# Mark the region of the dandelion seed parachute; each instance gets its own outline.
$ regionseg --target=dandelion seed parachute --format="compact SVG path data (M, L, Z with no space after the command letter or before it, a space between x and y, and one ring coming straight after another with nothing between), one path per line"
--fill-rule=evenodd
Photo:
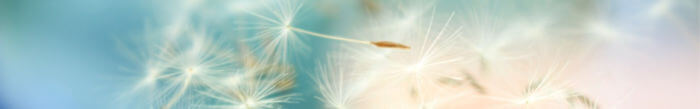
M371 106L390 106L387 108L416 107L437 107L428 105L435 104L445 98L437 97L448 91L436 91L435 94L429 89L448 90L445 85L441 84L438 79L446 77L455 77L461 74L460 70L464 57L460 57L461 51L456 40L460 40L459 34L462 28L459 26L451 25L455 13L453 13L446 17L440 17L443 22L439 23L435 15L429 11L412 11L413 12L425 12L432 15L426 15L423 13L411 13L408 19L413 20L410 22L400 22L410 27L397 27L381 25L373 26L369 29L394 29L394 31L386 31L358 32L359 33L372 33L358 36L379 37L397 40L411 46L411 50L406 51L384 50L379 51L360 47L349 47L349 53L339 53L342 54L352 54L353 60L349 63L356 63L360 66L351 66L351 68L362 69L367 69L363 72L373 72L366 77L374 78L369 86L372 91L366 95L368 101L363 102L359 108L379 108ZM394 98L389 102L382 100L383 96L394 96L394 95L401 98ZM372 104L373 100L382 101L389 104ZM396 24L391 22L383 22L383 24Z
M286 90L293 84L287 84L292 77L290 73L280 72L264 75L259 75L271 70L263 70L256 68L246 70L244 74L258 74L258 75L240 76L235 76L233 81L227 81L230 82L234 82L229 85L222 86L198 92L208 98L220 101L214 104L201 104L199 108L212 108L235 109L265 109L280 108L280 104L293 102L292 96L297 96L294 94L282 93Z
M211 87L211 85L216 85L221 76L229 75L233 71L236 64L235 52L231 45L221 41L215 41L203 30L186 30L179 36L169 38L163 42L145 46L147 50L144 54L143 72L144 74L142 78L132 89L131 93L135 93L143 91L147 93L151 93L150 97L154 97L150 107L155 107L167 109L181 106L180 103L188 104L193 97L192 94L194 90L202 88Z
M359 95L366 90L366 84L369 79L363 78L363 73L354 72L353 70L347 67L341 66L348 60L338 59L328 57L326 62L320 63L318 64L323 66L318 69L318 76L314 76L313 79L318 87L318 91L320 92L320 96L316 98L325 103L327 108L338 109L352 109L355 104L361 96Z
M411 49L408 46L393 42L385 41L378 41L374 42L354 39L345 38L338 36L328 35L310 31L296 27L292 24L295 15L300 11L303 4L297 3L297 1L290 0L286 1L282 1L276 4L277 8L270 8L275 13L274 17L269 17L255 12L242 9L245 12L251 15L270 23L272 23L267 26L257 27L263 30L258 34L261 38L268 37L272 36L272 39L266 39L272 41L267 41L265 45L264 50L269 53L273 53L275 57L281 57L284 62L287 56L286 57L288 47L292 47L296 45L301 46L300 49L306 49L305 44L303 44L296 33L296 32L305 34L316 37L328 39L348 42L371 45L381 48Z
M289 51L299 52L308 51L309 49L307 45L303 43L301 38L295 33L285 26L293 24L297 15L301 10L303 5L297 1L293 0L281 0L277 1L267 0L262 1L251 1L232 2L231 10L234 15L241 16L251 16L254 18L259 19L256 23L248 24L241 24L243 28L237 28L240 30L251 30L256 31L255 37L246 40L251 41L255 41L256 45L255 51L263 55L263 61L266 61L277 64L286 64ZM255 6L251 6L241 5L242 2L245 4L257 5Z

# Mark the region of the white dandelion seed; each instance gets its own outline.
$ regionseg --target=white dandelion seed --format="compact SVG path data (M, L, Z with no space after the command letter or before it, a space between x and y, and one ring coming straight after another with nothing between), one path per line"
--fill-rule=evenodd
M413 46L409 51L382 51L376 52L372 50L359 48L350 48L350 53L359 54L354 56L356 63L359 63L358 69L367 69L366 72L373 72L377 74L368 74L373 77L379 80L373 81L372 85L386 85L386 88L392 89L374 89L377 90L407 89L403 91L410 92L410 95L403 95L410 97L419 102L418 105L426 105L430 100L429 91L436 89L442 89L444 86L439 82L439 78L452 77L456 77L461 74L461 66L464 59L463 55L465 49L461 49L457 41L460 38L462 26L453 27L451 24L455 13L451 13L443 23L436 23L435 15L430 15L428 20L417 18L415 24L406 24L417 26L417 27L406 28L402 31L390 31L393 32L404 32L399 36L384 36L386 32L378 32L372 36L395 37L400 39L407 44Z
M360 40L319 33L296 27L293 24L295 17L300 11L304 5L293 0L282 0L274 3L268 3L266 6L268 10L272 15L261 14L261 13L238 7L236 10L243 10L243 12L260 19L264 22L260 24L255 24L249 29L256 29L261 30L255 39L267 40L262 49L268 53L272 53L274 57L282 58L279 60L285 61L287 56L288 51L295 50L303 51L309 48L301 41L299 36L295 33L302 33L307 35L321 38L341 41L362 44L371 45L382 48L409 49L411 47L401 44L388 41L370 41Z
M353 104L355 103L359 96L364 90L366 85L362 83L368 79L356 78L359 76L351 70L353 69L348 69L347 67L341 66L342 61L337 60L329 58L326 58L329 60L324 63L319 63L319 65L324 65L318 69L319 74L313 78L318 87L318 91L320 92L321 96L316 98L325 103L327 108L338 109L352 109Z
M388 62L385 74L392 75L389 77L396 77L397 80L408 79L420 84L430 81L438 77L449 76L449 72L454 72L455 68L458 68L458 63L465 59L460 55L460 50L456 47L457 43L453 40L457 40L461 27L457 27L456 29L450 29L449 25L454 13L452 13L442 27L438 25L439 29L434 29L432 17L429 24L427 25L425 30L418 30L413 35L415 39L408 39L409 44L418 46L414 50L403 52L394 52L387 55L387 62Z
M186 40L191 41L187 47L170 49L166 51L171 55L163 58L168 59L173 59L174 61L171 66L174 71L163 75L164 79L172 81L172 83L177 83L181 84L178 90L172 98L167 103L163 108L169 108L173 105L176 104L183 94L192 86L200 85L205 86L212 84L214 84L212 80L217 80L218 76L227 74L231 72L235 61L233 56L233 52L228 48L222 48L228 46L208 39L206 35L201 33L194 33Z
M198 30L189 30L171 40L167 40L161 45L154 45L152 50L144 51L148 58L144 64L144 76L135 86L132 90L137 90L148 89L155 94L154 103L158 107L165 109L173 108L193 89L204 87L208 87L215 84L220 76L228 75L233 69L235 65L235 52L231 50L232 47L222 41L214 41L206 34Z
M495 107L506 108L566 108L573 105L569 105L572 103L578 103L585 104L582 106L569 107L572 108L596 108L598 107L593 100L585 96L580 95L572 91L569 87L572 87L572 84L558 79L558 75L562 75L563 71L567 68L568 63L561 65L555 65L542 70L539 66L532 67L536 69L526 73L513 73L513 75L529 75L532 77L525 80L519 79L515 76L517 78L500 78L503 79L508 79L505 81L498 79L502 84L492 81L489 86L492 88L490 95L478 96L487 99L502 102L502 105L494 105Z
M163 54L158 46L159 44L163 44L168 41L164 41L163 43L149 42L147 41L142 43L136 44L128 44L124 42L120 41L118 47L125 52L127 52L125 55L131 60L138 63L139 68L135 71L130 71L138 74L138 77L134 81L132 85L128 87L129 89L123 93L117 100L120 102L130 102L128 105L135 107L139 107L137 103L147 102L149 104L144 107L154 107L150 104L157 102L160 99L159 94L162 94L164 92L157 91L160 85L159 80L160 75L168 68L167 63L158 58ZM155 37L143 37L134 41L137 42L148 40ZM143 101L127 100L128 99L136 99ZM155 35L149 34L144 35L147 36L153 36Z
M233 12L240 12L254 17L260 20L260 22L248 24L243 27L237 29L246 30L254 30L258 31L254 38L248 40L256 40L262 42L256 50L261 50L266 55L265 58L277 58L275 59L265 59L272 61L278 61L272 63L286 63L287 57L287 53L290 51L305 51L309 49L301 40L299 36L287 28L287 26L292 24L297 14L302 8L303 4L290 0L281 0L277 1L264 0L260 1L234 1L231 7ZM262 10L266 13L258 12Z
M291 76L286 73L274 73L278 75L273 75L257 76L245 78L239 78L243 80L238 80L239 83L235 85L225 86L226 87L213 88L208 91L200 91L200 95L201 94L207 97L215 99L222 102L217 104L202 106L205 108L232 109L271 109L280 108L279 104L285 103L289 103L293 102L292 97L296 95L283 93L281 89L286 89L281 87L287 87L279 85L289 80ZM250 70L254 73L262 73L255 70Z

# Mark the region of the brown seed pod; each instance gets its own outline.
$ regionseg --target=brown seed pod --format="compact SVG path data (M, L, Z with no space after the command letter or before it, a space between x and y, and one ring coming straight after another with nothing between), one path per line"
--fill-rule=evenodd
M385 41L375 41L370 43L378 47L383 48L391 48L398 49L409 50L410 48L409 46L393 42Z

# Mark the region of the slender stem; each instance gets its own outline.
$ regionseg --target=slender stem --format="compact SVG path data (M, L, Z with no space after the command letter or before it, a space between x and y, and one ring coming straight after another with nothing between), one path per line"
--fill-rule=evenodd
M183 84L173 97L168 102L162 109L170 109L172 106L173 105L179 101L179 100L184 94L187 90L189 86L192 76L191 74L187 74L186 78L185 79Z
M328 35L319 33L313 32L306 30L298 28L289 25L285 27L291 30L307 34L318 37L329 39L344 41L352 42L354 43L367 44L371 45L372 43L369 41L360 40L354 39L345 38L337 36Z

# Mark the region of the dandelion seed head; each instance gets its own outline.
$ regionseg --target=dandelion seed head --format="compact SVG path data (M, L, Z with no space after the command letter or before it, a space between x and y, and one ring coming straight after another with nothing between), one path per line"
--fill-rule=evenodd
M201 72L200 70L202 69L196 66L192 66L190 67L185 68L185 73L188 75L195 75Z
M266 60L273 61L277 63L286 63L288 52L302 52L308 50L307 45L303 43L300 37L294 31L290 29L293 25L296 16L303 6L304 5L294 0L282 0L272 2L260 1L260 6L253 6L260 9L253 10L245 9L241 10L243 16L244 15L254 17L256 20L248 22L256 22L251 24L241 24L243 30L252 30L256 31L256 35L246 40L252 41L256 41L258 46L254 49L260 54L263 54ZM238 4L234 2L233 4L242 5L246 3ZM233 7L237 7L241 8L241 6L231 6Z
M247 99L247 101L246 99L244 103L245 105L245 106L253 108L257 107L258 103L258 101L251 99Z

